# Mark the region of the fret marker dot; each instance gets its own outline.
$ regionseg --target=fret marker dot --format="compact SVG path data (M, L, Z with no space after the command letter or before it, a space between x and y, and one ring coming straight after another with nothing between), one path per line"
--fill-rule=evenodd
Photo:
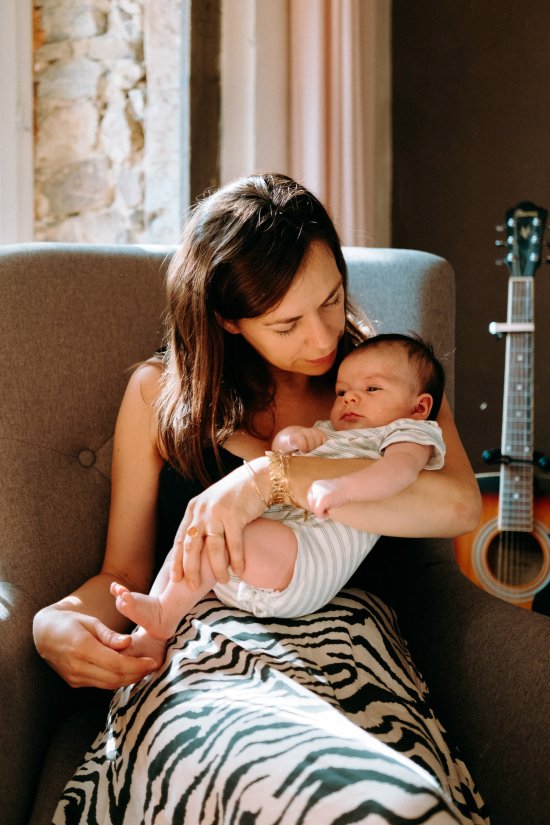
M523 361L523 355L518 355L517 357L517 361L519 362Z
M516 390L518 391L522 391L523 388L521 384L517 384L516 386Z
M520 497L519 492L518 494L517 492L513 494L513 496L514 500L518 500Z
M520 481L520 477L519 476L515 476L514 478L514 482L517 483L521 482Z

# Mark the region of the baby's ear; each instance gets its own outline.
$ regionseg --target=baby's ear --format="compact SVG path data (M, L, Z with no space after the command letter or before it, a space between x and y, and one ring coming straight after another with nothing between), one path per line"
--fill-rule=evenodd
M433 405L433 397L428 393L423 393L417 396L411 417L416 420L427 420Z

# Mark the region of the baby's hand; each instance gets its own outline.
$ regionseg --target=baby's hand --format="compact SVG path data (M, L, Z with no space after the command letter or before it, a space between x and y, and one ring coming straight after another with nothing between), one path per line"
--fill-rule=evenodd
M274 438L272 444L272 449L284 452L291 452L297 450L301 452L308 452L323 444L326 440L327 436L323 431L318 428L313 427L309 428L296 426L289 426L280 431Z
M352 492L343 477L342 478L323 480L317 480L312 483L306 495L307 506L310 511L319 516L327 516L330 509L345 504L353 499Z

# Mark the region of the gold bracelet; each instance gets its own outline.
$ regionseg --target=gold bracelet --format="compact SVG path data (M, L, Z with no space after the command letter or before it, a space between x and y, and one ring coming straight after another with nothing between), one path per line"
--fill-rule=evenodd
M266 508L270 506L270 502L266 499L260 490L258 485L256 481L256 474L253 469L251 465L247 461L243 459L244 464L250 472L254 486L259 497L266 507Z
M276 451L266 451L265 455L267 456L269 461L268 466L272 487L269 505L290 503L295 507L299 509L304 509L293 498L290 489L290 464L293 454Z

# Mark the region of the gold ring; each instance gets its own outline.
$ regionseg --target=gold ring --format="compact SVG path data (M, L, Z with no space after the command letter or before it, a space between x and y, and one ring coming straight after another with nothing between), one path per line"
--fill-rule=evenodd
M192 527L188 528L186 532L187 536L193 539L198 537L201 535L197 527L195 526L190 526Z

